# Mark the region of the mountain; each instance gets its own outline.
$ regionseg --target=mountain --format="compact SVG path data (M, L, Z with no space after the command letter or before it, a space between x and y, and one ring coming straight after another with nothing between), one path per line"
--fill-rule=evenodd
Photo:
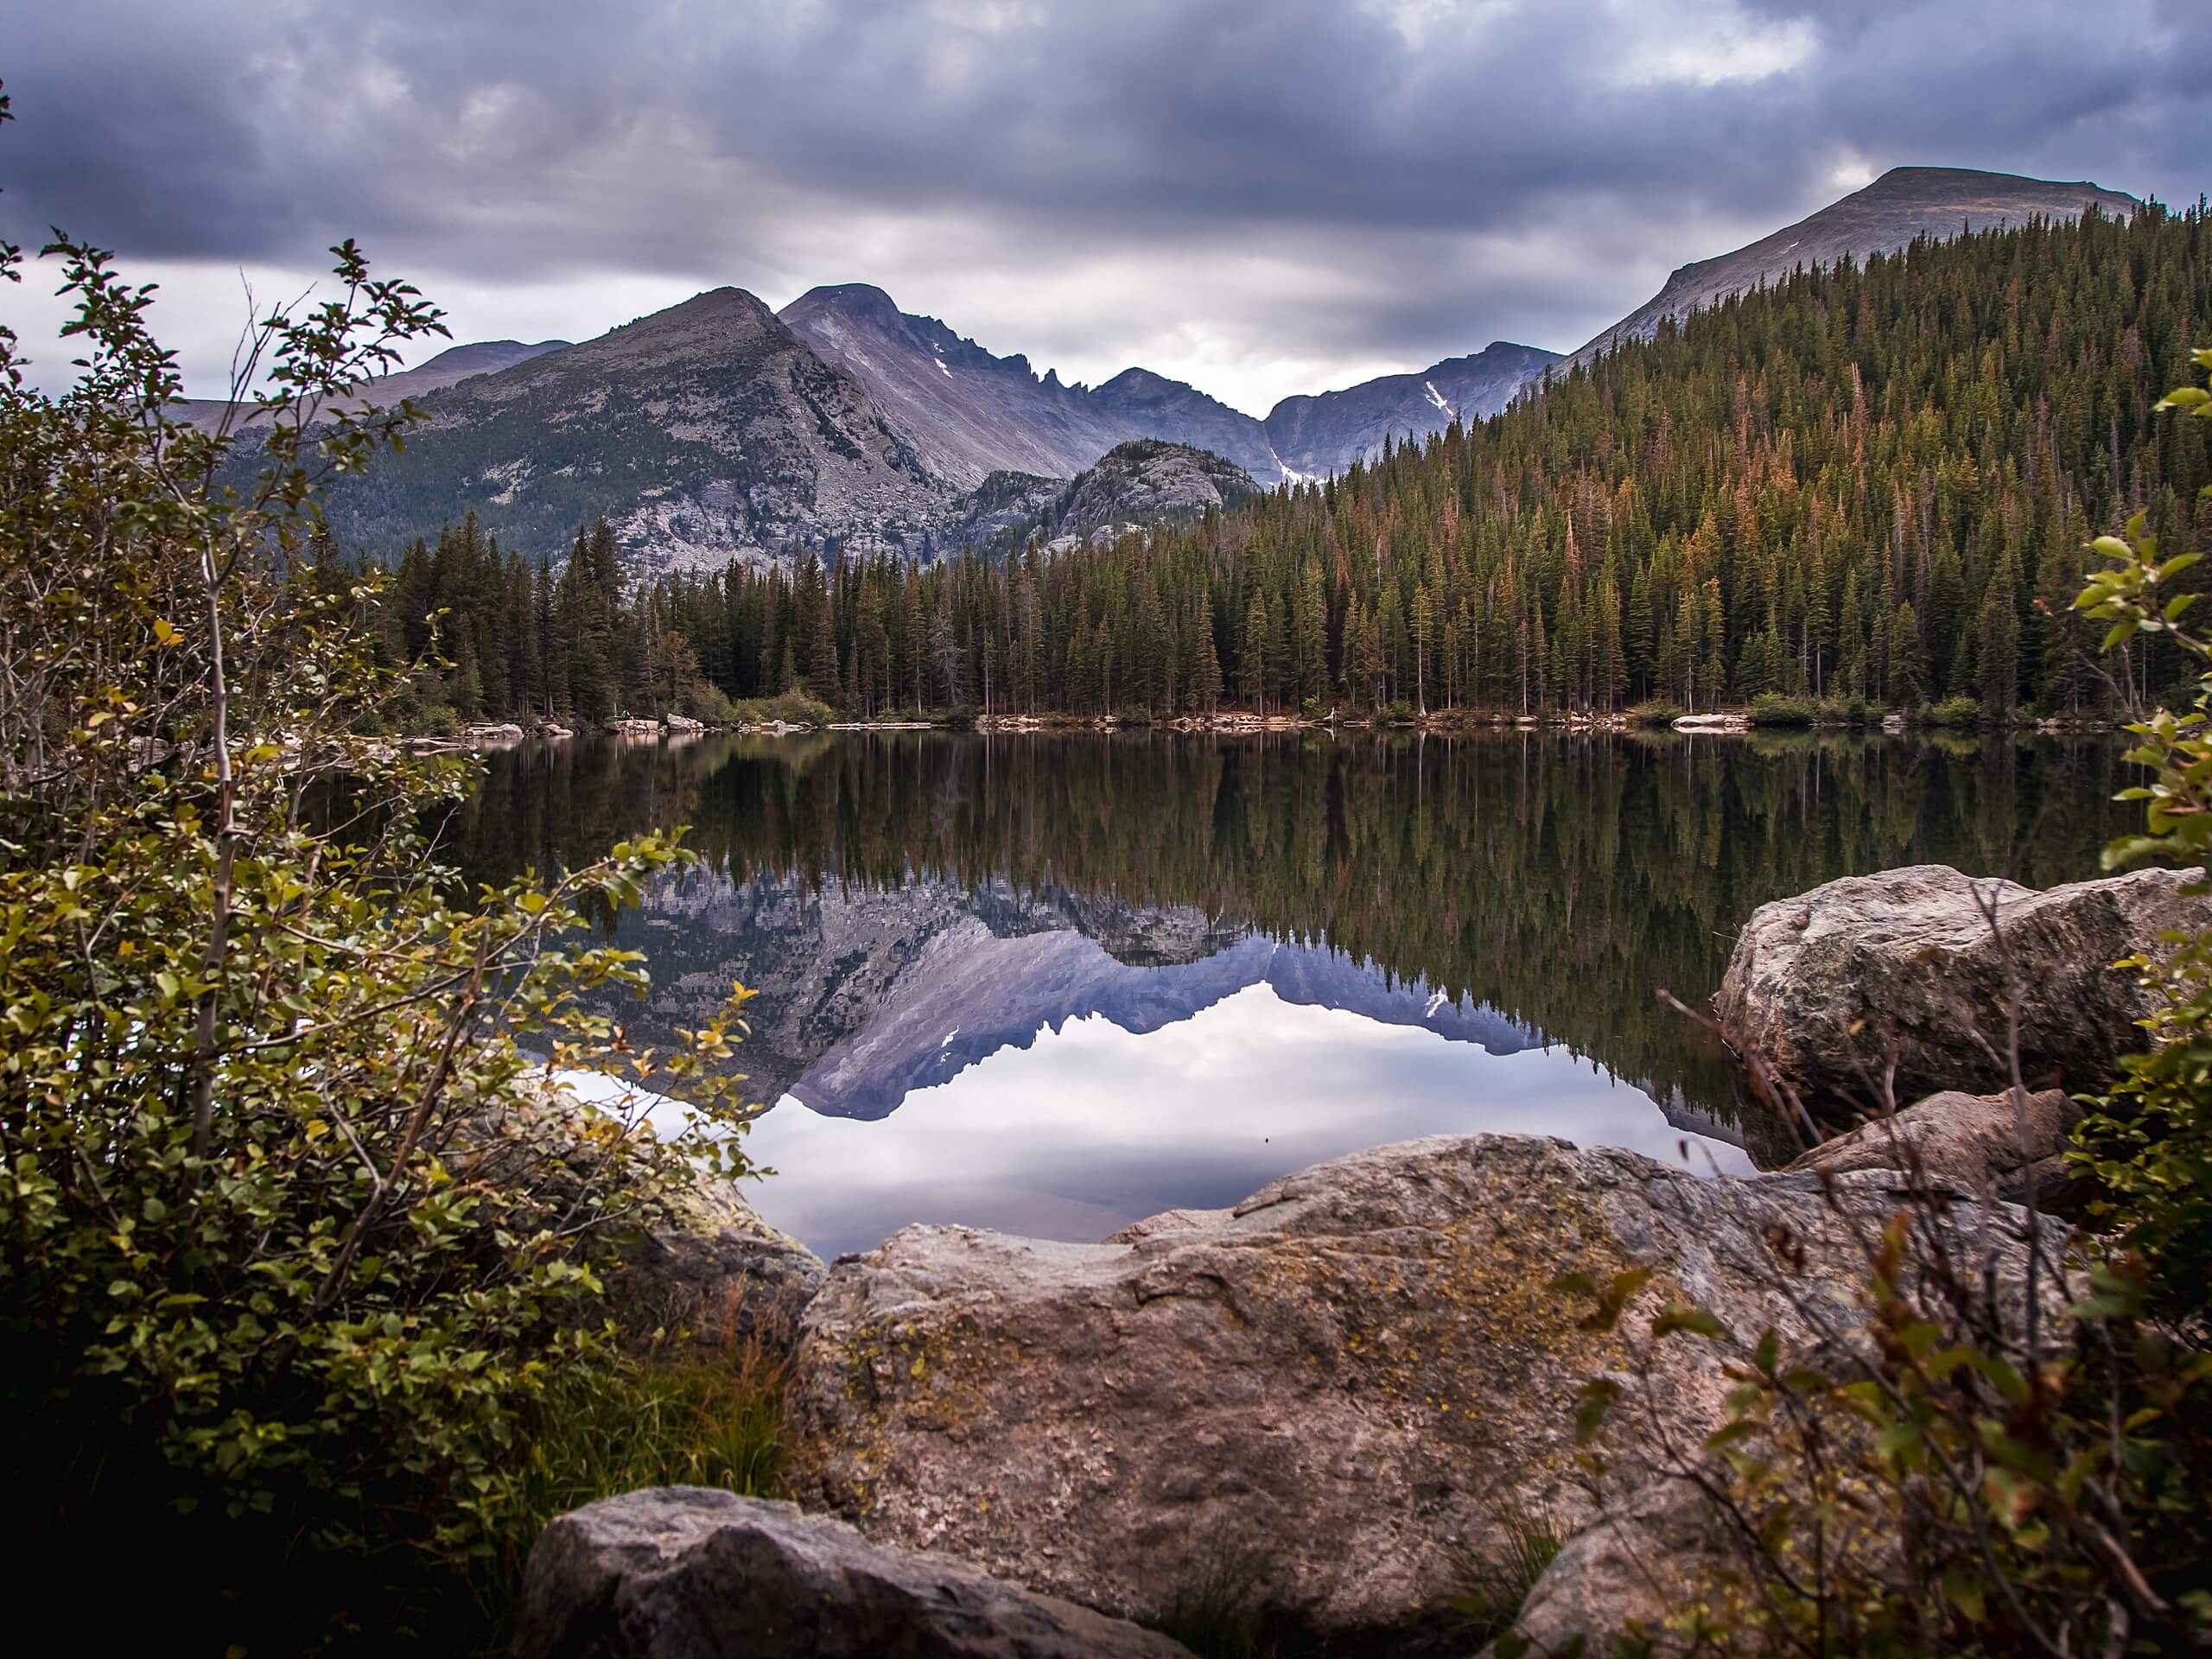
M976 486L994 472L1066 479L1090 465L1112 447L1131 438L1155 438L1196 447L1227 457L1268 486L1283 478L1262 423L1182 383L1133 367L1096 389L1063 384L1052 371L1039 378L1024 355L997 357L934 318L903 313L881 289L855 283L812 289L779 315L823 356L864 384L934 471L963 485Z
M584 521L605 514L634 569L709 569L833 537L862 547L925 548L931 524L953 493L856 379L822 358L749 292L724 287L578 344L450 385L424 401L430 418L408 437L405 454L334 492L329 517L342 544L389 550L474 509L486 532L530 553L559 551Z
M882 289L855 283L813 289L779 313L781 320L823 357L861 381L933 470L962 486L975 486L995 471L1065 479L1089 465L1125 435L1105 410L1093 406L1085 392L1033 374L1025 356L996 357L934 319L902 313Z
M994 473L957 505L938 538L948 546L974 546L1011 542L1017 546L1035 532L1046 539L1086 537L1093 531L1147 529L1163 522L1184 525L1210 511L1230 508L1264 493L1249 474L1228 459L1185 445L1141 438L1119 444L1069 481L1011 472Z
M357 401L389 408L405 398L420 398L474 376L497 372L566 347L570 342L556 340L531 343L502 340L465 343L447 349L414 368L395 372L369 381ZM220 399L188 399L173 408L177 418L193 425L213 422L231 405ZM256 411L251 404L241 407L241 417L250 421Z
M1219 455L1184 444L1137 439L1117 446L1065 486L1039 526L1048 537L1128 523L1146 526L1162 521L1187 522L1211 510L1225 509L1262 493L1259 484L1245 469Z
M1386 440L1420 442L1457 419L1468 423L1503 410L1516 394L1560 358L1554 352L1497 340L1477 353L1444 360L1421 373L1385 376L1344 390L1285 398L1272 409L1264 424L1274 453L1286 470L1298 477L1321 477L1345 471L1357 461L1378 456Z
M2072 219L2091 203L2124 215L2139 204L2101 188L1956 169L1899 168L1805 219L1732 253L1677 270L1657 296L1567 359L1511 342L1332 392L1283 399L1262 423L1182 383L1135 367L1094 388L1036 373L1024 356L998 357L938 320L903 312L881 289L858 283L813 289L777 315L739 289L719 289L580 345L492 341L460 346L377 385L378 397L416 397L432 416L399 458L336 491L330 518L343 543L385 555L470 511L510 549L558 556L582 521L607 516L632 569L709 569L830 543L931 556L1043 528L1052 537L1185 515L1294 480L1328 477L1400 444L1497 413L1550 367L1584 361L1620 340L1649 338L1663 321L1774 283L1794 269L1902 248L1915 238L2042 219ZM1121 454L1134 440L1169 448Z
M2035 218L2071 221L2093 204L2108 214L2128 216L2142 205L2134 197L2085 181L2061 182L1967 169L1902 166L1805 219L1730 253L1679 267L1654 298L1584 346L1561 365L1562 370L1586 362L1623 340L1652 338L1662 323L1773 283L1800 266L1829 266L1846 257L1862 262L1873 252L1898 252L1921 236L1947 238L1966 228L1989 230L2019 225Z

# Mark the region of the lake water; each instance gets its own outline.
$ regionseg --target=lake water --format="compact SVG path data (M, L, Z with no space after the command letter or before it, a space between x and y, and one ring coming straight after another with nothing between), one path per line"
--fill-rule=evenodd
M1783 1126L1742 1116L1718 1045L1656 998L1662 988L1698 1006L1718 984L1737 928L1756 906L1840 874L1931 861L2041 886L2096 874L2096 847L2130 819L2110 798L2129 772L2109 741L1505 733L1463 737L983 736L916 732L522 747L492 756L484 788L454 827L460 861L482 877L576 861L643 828L687 823L705 863L607 925L650 959L655 993L628 1013L633 1041L701 1020L735 979L758 989L741 1064L766 1112L748 1150L779 1173L748 1191L765 1217L825 1255L870 1247L909 1221L950 1222L1089 1240L1164 1208L1231 1204L1279 1175L1344 1151L1429 1133L1502 1130L1629 1147L1707 1172L1776 1163L1796 1150Z

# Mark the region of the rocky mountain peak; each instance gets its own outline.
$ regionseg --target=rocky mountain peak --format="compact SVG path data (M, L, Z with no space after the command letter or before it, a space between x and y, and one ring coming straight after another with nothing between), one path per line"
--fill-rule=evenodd
M784 308L783 315L788 323L797 317L826 311L887 327L896 327L903 315L887 291L865 282L815 286Z
M1914 166L1893 168L1871 183L1796 222L1732 252L1679 266L1654 298L1576 352L1564 367L1586 363L1622 340L1650 338L1661 324L1782 279L1794 270L1901 251L1923 236L1943 238L2024 223L2032 218L2071 220L2093 206L2107 213L2130 214L2140 205L2134 197L2085 181L2055 181L1972 169Z

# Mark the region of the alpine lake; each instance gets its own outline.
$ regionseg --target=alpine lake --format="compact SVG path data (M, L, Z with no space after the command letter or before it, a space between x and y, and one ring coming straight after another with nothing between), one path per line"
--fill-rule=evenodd
M451 825L447 855L476 879L567 867L641 830L686 823L699 864L602 924L607 937L647 958L652 994L615 1011L639 1047L702 1021L739 981L754 991L739 1064L764 1111L748 1132L748 1156L775 1172L746 1190L762 1216L825 1256L870 1248L909 1222L954 1223L1066 1240L1096 1239L1162 1209L1231 1205L1281 1175L1357 1148L1440 1132L1546 1134L1723 1173L1776 1165L1799 1150L1789 1128L1742 1103L1719 1040L1660 995L1700 1008L1719 982L1738 929L1756 906L1844 874L1931 861L2041 887L2097 875L2099 846L2134 818L2113 796L2134 772L2109 738L1505 731L1450 736L1404 733L975 734L915 730L526 743L488 754L483 784Z

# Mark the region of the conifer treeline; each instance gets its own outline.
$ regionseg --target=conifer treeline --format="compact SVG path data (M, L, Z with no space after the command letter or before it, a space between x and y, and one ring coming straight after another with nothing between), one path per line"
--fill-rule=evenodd
M2102 705L2115 696L2070 605L2089 559L2082 544L2142 509L2171 555L2212 543L2200 489L2212 476L2197 424L2152 417L2158 397L2186 379L2212 306L2202 207L1973 234L1787 280L1623 347L1493 419L1401 448L1327 484L1289 488L1187 529L1059 555L966 556L924 569L853 556L651 582L625 598L605 529L583 537L561 571L499 557L466 527L402 563L398 612L429 598L454 607L469 649L445 690L463 714L671 707L708 688L740 699L799 688L857 715L901 709L1172 714L1226 704L1605 710L1653 698L1698 708L1772 692L1910 704L1961 696L2061 712ZM2137 689L2155 689L2179 666L2139 648L2121 670Z

